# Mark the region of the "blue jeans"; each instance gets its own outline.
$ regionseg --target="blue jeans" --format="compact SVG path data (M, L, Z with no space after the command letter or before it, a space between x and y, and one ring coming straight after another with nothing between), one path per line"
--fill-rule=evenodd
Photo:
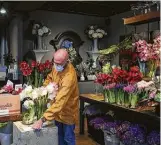
M75 125L69 125L61 123L57 121L55 121L55 124L58 128L58 135L59 145L76 145L75 138L75 132L74 134Z

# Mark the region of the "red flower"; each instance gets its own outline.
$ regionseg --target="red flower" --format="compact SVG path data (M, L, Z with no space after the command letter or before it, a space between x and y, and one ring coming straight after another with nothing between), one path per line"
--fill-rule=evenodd
M45 65L42 63L40 63L38 67L38 70L41 72L43 72L44 68L45 70Z
M32 61L31 64L32 69L33 68L37 66L37 65L36 61Z
M20 70L24 70L28 68L30 66L24 61L20 63Z

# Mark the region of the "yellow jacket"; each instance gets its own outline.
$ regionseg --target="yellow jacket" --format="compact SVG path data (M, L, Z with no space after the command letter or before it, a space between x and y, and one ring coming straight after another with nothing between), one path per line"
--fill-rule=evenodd
M55 101L46 111L43 116L48 120L54 120L67 124L75 124L78 113L79 103L79 93L78 88L77 75L75 70L72 64L70 63L68 63L63 72L57 72L54 68L52 71L47 77L44 83L44 86L48 85L50 82L54 82L58 84L58 92L56 96Z

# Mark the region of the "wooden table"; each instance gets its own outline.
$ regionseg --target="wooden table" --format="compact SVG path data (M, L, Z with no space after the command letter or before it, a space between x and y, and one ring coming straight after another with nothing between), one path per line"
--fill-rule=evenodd
M91 104L102 104L100 105L106 109L109 109L115 112L115 113L118 118L118 119L130 121L131 122L143 124L147 126L149 130L154 129L160 129L160 117L156 115L154 114L156 113L142 112L139 108L137 109L130 109L120 106L108 103L104 101L104 96L101 94L98 95L94 94L80 94L80 134L84 134L84 119L85 117L83 113L84 109L84 106L85 102Z

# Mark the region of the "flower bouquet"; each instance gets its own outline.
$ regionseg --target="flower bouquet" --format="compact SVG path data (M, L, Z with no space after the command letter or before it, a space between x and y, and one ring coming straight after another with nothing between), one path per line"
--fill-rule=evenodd
M43 36L41 37L46 36L51 34L51 30L46 26L40 23L36 23L33 25L32 34L34 35Z
M45 63L41 63L33 61L30 63L28 63L24 61L20 63L20 69L23 75L27 80L27 84L32 86L33 88L37 88L41 86L42 86L43 82L43 81L46 77L47 75L52 69L53 64L48 59Z
M100 39L107 35L107 33L105 32L106 31L100 28L96 25L92 25L88 27L85 31L85 33L90 37L88 38L97 39L99 38Z
M56 95L58 88L58 87L55 83L51 83L45 87L34 88L33 89L31 85L26 87L20 94L20 98L23 102L22 104L24 109L23 112L23 119L22 119L24 124L31 124L35 122L33 121L40 119L47 108L50 104L48 106L48 101L50 100L54 100L54 98Z

